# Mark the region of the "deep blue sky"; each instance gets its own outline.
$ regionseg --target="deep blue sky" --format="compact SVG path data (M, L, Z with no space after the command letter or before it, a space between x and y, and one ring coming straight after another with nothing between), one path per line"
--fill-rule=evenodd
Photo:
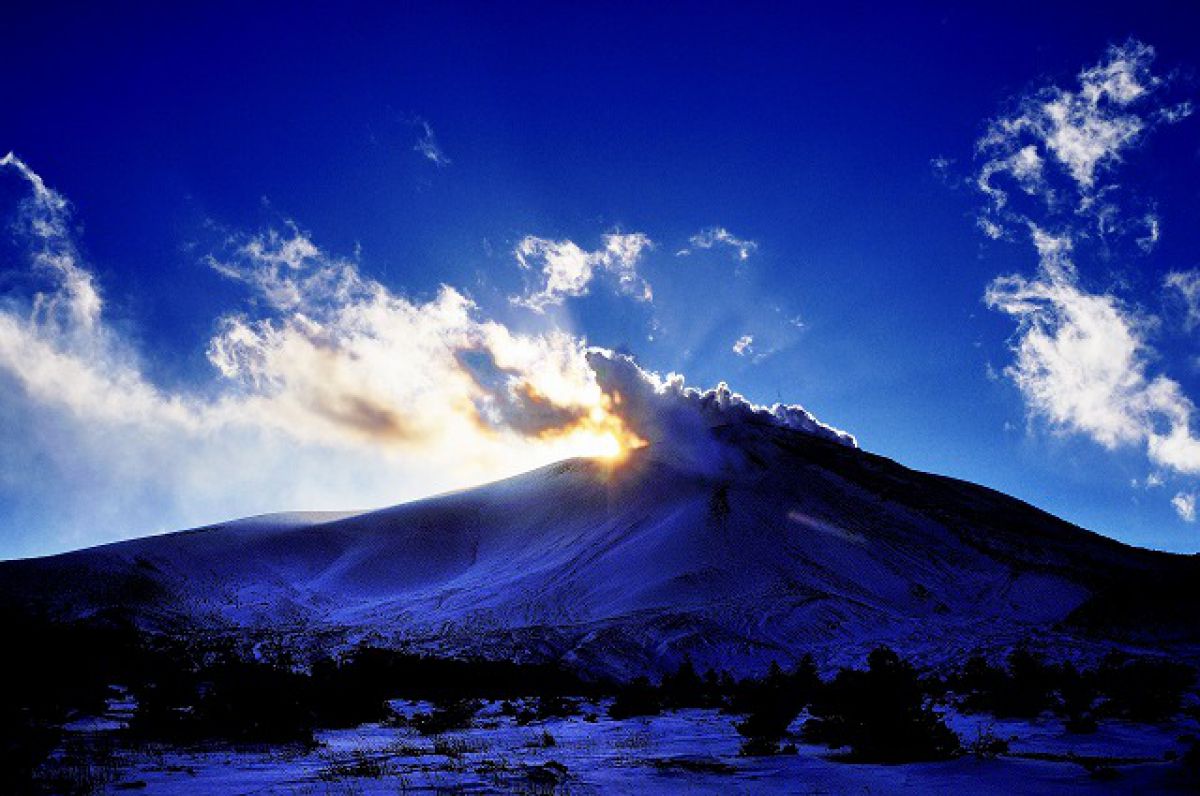
M1059 5L834 9L782 4L342 4L17 4L6 9L1 57L0 154L12 150L72 202L81 246L104 289L109 317L138 343L153 381L166 387L203 383L211 376L203 351L217 317L245 296L199 260L222 237L291 218L328 252L360 256L362 270L402 295L427 299L445 282L470 293L488 313L520 328L528 315L503 300L523 285L511 251L524 235L571 240L590 250L607 231L644 232L657 244L640 269L656 290L654 309L601 290L569 304L574 329L594 343L630 351L649 369L682 371L696 385L725 380L757 402L794 401L858 437L864 447L915 467L984 483L1125 541L1181 551L1200 551L1200 530L1180 519L1167 501L1196 478L1172 473L1157 490L1130 487L1154 469L1137 445L1108 450L1081 436L1057 435L1035 420L1011 381L987 377L1009 363L1013 320L984 306L983 291L997 274L1032 271L1037 261L1025 244L987 241L975 224L979 194L936 175L930 161L948 157L961 178L971 173L973 144L1013 97L1047 81L1068 85L1112 45L1133 36L1157 49L1156 71L1176 71L1180 95L1195 96L1200 8L1186 4ZM1128 299L1162 314L1159 286L1166 271L1200 267L1200 119L1165 127L1126 160L1122 179L1156 201L1163 228L1161 246L1143 260L1086 263L1099 282L1122 283ZM1154 340L1170 373L1192 395L1200 394L1194 340L1164 324ZM674 256L697 231L715 225L759 245L740 268L725 249ZM450 163L440 168L413 150L426 120ZM730 350L743 333L775 352L756 362Z

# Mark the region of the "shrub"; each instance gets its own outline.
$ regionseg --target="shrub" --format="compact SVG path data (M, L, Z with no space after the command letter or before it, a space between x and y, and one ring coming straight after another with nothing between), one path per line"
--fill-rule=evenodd
M328 757L326 763L317 773L317 779L328 782L351 778L363 778L378 779L384 777L391 771L386 762L361 750L353 750L347 754Z
M159 669L158 656L126 621L102 614L90 622L61 623L0 608L0 633L8 644L0 660L0 792L24 792L40 767L61 741L60 725L74 713L95 714L104 710L111 682L125 682L143 672Z
M527 766L525 770L525 776L528 788L522 790L534 794L551 794L560 792L569 775L567 767L556 761L549 761L539 766Z
M994 729L991 725L977 729L976 738L967 745L966 751L978 758L990 760L1009 752L1009 742L995 734Z
M812 656L805 656L793 671L786 674L774 663L763 681L742 683L733 700L735 707L746 713L746 718L734 726L745 739L741 752L746 755L776 754L790 726L813 697L821 685Z
M413 716L411 724L421 735L439 735L445 732L469 727L482 706L481 701L470 699L461 699L439 705L430 713Z
M981 655L972 656L960 672L949 679L948 684L951 689L965 695L963 706L965 710L991 713L998 717L1034 718L1046 711L1060 707L1055 692L1064 678L1065 673L1047 664L1041 656L1023 647L1018 647L1009 654L1004 668L992 665ZM1089 700L1082 678L1075 677L1072 708L1081 711ZM1070 679L1073 670L1066 670L1065 676Z
M739 755L747 757L758 757L771 756L784 753L779 739L765 736L747 736L739 748ZM794 751L794 746L790 748Z
M16 709L4 709L0 725L0 792L25 792L31 785L35 772L57 746L63 733L56 727L47 726L37 722L28 714Z
M1183 695L1195 682L1195 672L1185 664L1163 659L1132 659L1120 653L1111 653L1096 669L1081 671L1070 661L1057 667L1048 665L1042 658L1019 647L1009 655L1006 670L993 666L980 656L972 657L949 682L951 688L964 696L963 709L990 712L997 716L1033 717L1052 709L1064 718L1067 731L1079 733L1095 732L1098 718L1112 717L1141 722L1159 722L1169 719L1181 709Z
M706 704L704 684L696 672L690 657L685 657L675 673L664 676L661 686L662 701L665 706L671 708L700 707Z
M525 726L535 722L556 718L565 718L582 714L581 703L578 699L555 695L545 695L532 700L525 700L521 705L507 700L500 705L499 715L514 717L518 726Z
M465 739L461 738L442 736L438 736L433 739L432 750L434 754L445 756L454 759L460 759L470 751L470 747Z
M138 738L190 743L216 739L237 743L261 743L312 742L315 724L309 679L304 675L263 663L229 659L195 672L160 677L157 681L143 685L138 692L138 706L130 726L130 733Z
M658 691L649 681L647 677L637 677L632 681L618 688L614 701L609 707L608 712L611 718L619 720L636 716L658 715L663 709L661 697Z
M1095 732L1099 727L1093 715L1093 709L1098 696L1093 676L1089 673L1082 673L1072 663L1066 662L1059 668L1058 689L1061 702L1060 712L1065 718L1065 729L1070 733L1083 734Z
M880 647L869 654L867 671L842 669L834 680L820 689L812 705L813 718L804 724L803 733L807 739L833 747L849 747L848 759L865 762L900 762L947 759L960 753L958 738L927 705L915 669L887 647Z
M1018 647L1011 652L1007 661L1007 677L999 682L1000 688L993 693L993 711L996 716L1032 718L1055 706L1052 696L1056 680L1054 671L1041 656L1023 647Z
M1193 737L1190 739L1188 747L1180 757L1180 762L1184 770L1186 776L1195 782L1200 783L1200 739Z
M959 671L950 676L948 683L949 689L965 696L962 707L969 712L993 710L997 694L1004 688L1007 674L1002 668L992 665L983 655L975 654L970 657Z
M581 713L579 701L558 695L545 695L537 698L534 710L534 715L539 720L544 720L550 718L564 718Z
M360 647L339 661L323 660L312 666L316 708L321 726L346 727L385 719L388 714L386 700L391 698L424 699L447 704L458 700L479 698L511 700L518 697L558 697L590 693L596 688L556 665L470 659L433 658L380 648Z
M735 724L736 730L746 739L741 748L741 754L748 756L759 756L779 753L781 742L786 735L789 727L799 714L801 708L783 703L764 703L742 721Z
M526 747L537 749L552 748L557 746L557 740L549 731L543 730L542 732L535 735L526 743Z
M1184 693L1195 682L1195 672L1187 665L1173 661L1160 659L1130 659L1119 653L1111 653L1096 670L1097 690L1106 697L1100 708L1103 714L1141 722L1157 722L1167 720L1180 710Z

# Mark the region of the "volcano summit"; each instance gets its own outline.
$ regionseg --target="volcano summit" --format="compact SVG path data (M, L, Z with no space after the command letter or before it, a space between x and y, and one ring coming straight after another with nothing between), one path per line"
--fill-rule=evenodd
M925 664L941 665L975 649L1000 651L1028 639L1055 648L1100 650L1111 644L1185 644L1197 638L1199 560L1124 546L982 486L914 471L858 448L853 439L794 407L756 408L723 388L703 393L671 383L652 384L629 360L593 355L601 382L620 395L634 431L650 443L617 459L573 459L492 484L366 513L268 515L50 557L0 564L0 587L10 608L56 619L128 620L148 632L230 637L252 645L268 638L299 649L335 650L362 642L427 653L558 661L585 673L623 676L671 670L686 656L700 666L751 674L811 652L826 665L853 662L874 645L886 642Z

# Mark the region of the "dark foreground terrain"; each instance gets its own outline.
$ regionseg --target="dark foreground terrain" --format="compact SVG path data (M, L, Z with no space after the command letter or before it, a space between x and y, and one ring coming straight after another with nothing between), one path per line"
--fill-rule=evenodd
M728 672L697 672L689 660L660 680L584 680L557 666L437 659L366 647L304 667L289 658L245 660L226 648L154 643L135 632L76 627L29 631L33 646L5 663L2 792L66 794L142 790L167 793L624 792L937 792L1184 791L1200 787L1200 705L1194 669L1166 658L1133 658L1113 653L1089 669L1056 662L1022 646L998 662L979 656L942 675L921 672L888 647L876 648L860 666L822 674L810 657L788 670L773 665L763 677L737 679Z

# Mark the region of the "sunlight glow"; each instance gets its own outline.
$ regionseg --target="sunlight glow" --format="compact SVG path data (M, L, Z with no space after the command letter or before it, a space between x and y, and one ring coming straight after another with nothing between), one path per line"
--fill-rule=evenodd
M647 442L629 429L621 416L613 408L620 405L620 395L611 396L602 392L596 392L593 406L574 424L564 429L555 429L547 432L546 436L564 439L577 456L607 459L620 462L630 451L646 446Z

